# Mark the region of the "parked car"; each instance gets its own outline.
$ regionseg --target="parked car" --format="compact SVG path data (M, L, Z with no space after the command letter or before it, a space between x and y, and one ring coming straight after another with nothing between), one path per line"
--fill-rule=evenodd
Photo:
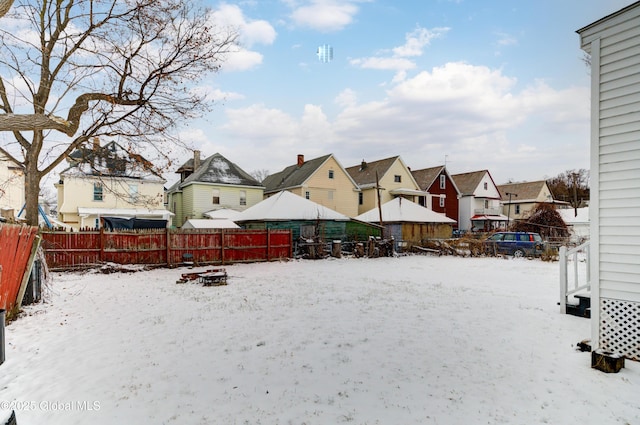
M540 256L545 250L546 244L538 233L522 232L497 232L485 240L485 246L487 250L491 252L512 255L515 257L532 256Z

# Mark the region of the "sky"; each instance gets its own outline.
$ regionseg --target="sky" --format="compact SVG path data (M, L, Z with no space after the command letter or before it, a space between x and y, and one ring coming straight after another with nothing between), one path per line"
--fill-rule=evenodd
M533 181L555 176L565 171L589 167L589 131L590 75L575 31L630 4L633 0L541 0L536 2L447 0L403 1L393 0L247 0L222 2L205 0L205 5L213 10L216 25L231 25L239 31L241 48L227 57L221 70L199 85L215 100L210 113L179 128L180 138L206 157L218 152L248 172L265 171L273 174L296 162L298 153L309 159L332 153L344 167L400 155L409 168L416 170L445 164L452 174L488 169L498 185L510 181ZM333 47L333 61L322 63L317 54L319 45ZM192 155L181 151L175 168ZM167 173L167 179L175 181L178 174Z

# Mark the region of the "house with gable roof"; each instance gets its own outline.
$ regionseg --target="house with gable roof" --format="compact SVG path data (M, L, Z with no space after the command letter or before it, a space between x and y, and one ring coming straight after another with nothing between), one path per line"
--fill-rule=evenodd
M83 228L98 228L102 226L101 219L105 217L112 217L160 221L158 225L164 227L170 224L172 214L164 208L164 179L150 162L141 156L128 151L113 140L102 147L97 137L90 146L84 146L72 152L67 159L69 167L60 173L60 180L55 186L57 190L58 220L68 226L76 230Z
M0 147L0 209L4 218L13 219L18 213L25 203L25 182L24 167L14 159L11 155Z
M501 195L495 183L488 170L481 170L477 171L451 175L460 193L459 210L458 229L463 231L482 232L490 231L505 227L508 220L507 216L502 214L501 201Z
M397 197L402 197L416 202L420 196L425 196L425 192L420 189L409 168L399 156L392 157L368 163L364 160L358 165L347 168L346 170L361 190L358 201L358 213L361 214L377 207L378 203L383 204ZM380 198L378 201L378 192Z
M332 153L310 160L305 160L304 155L298 155L296 164L287 167L281 171L265 178L263 182L265 188L264 195L268 197L285 190L352 218L358 214L358 201L359 187Z
M554 200L553 195L547 184L546 180L529 182L511 183L499 185L498 188L502 198L502 214L506 215L511 220L517 220L522 219L528 215L535 207L538 203L550 203L564 206L569 204L567 202Z
M240 167L220 154L216 153L201 161L200 151L196 150L193 157L184 163L176 172L180 174L180 179L167 190L167 207L175 216L175 224L178 228L189 219L199 219L207 217L205 213L221 209L230 209L238 211L242 211L262 201L263 197L264 186Z
M418 170L411 170L411 173L421 189L425 192L425 196L419 197L418 204L438 213L442 213L451 219L455 221L454 227L457 228L457 221L459 217L459 197L460 193L453 179L447 170L445 165Z

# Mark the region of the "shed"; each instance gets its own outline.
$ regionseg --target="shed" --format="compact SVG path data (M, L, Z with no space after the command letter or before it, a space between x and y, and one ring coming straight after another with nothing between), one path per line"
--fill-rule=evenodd
M640 171L640 65L638 60L640 49L640 2L636 2L578 30L580 46L591 58L591 142L590 256L592 337L592 348L604 350L640 361L640 327L637 322L640 315Z
M317 236L326 241L337 239L342 240L349 240L357 230L361 233L366 229L370 235L381 235L380 227L366 223L352 223L352 219L345 215L287 191L281 191L240 213L234 221L246 229L290 229L294 240L301 238L310 238Z
M382 205L382 221L385 228L384 235L387 239L392 236L398 241L403 241L411 245L421 245L425 239L437 239L452 238L453 225L457 222L443 214L435 212L406 199L398 197ZM372 223L379 223L380 217L380 212L378 208L374 208L356 217L359 220Z
M563 220L570 230L572 241L577 243L581 243L586 240L589 240L590 234L589 207L584 207L575 209L574 208L560 209L557 210Z
M180 227L183 229L234 229L241 228L237 224L230 220L224 219L189 219Z

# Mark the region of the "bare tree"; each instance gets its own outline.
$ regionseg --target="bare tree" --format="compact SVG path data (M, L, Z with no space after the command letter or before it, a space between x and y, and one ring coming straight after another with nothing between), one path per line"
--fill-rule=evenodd
M104 136L117 139L132 153L154 150L166 159L169 145L180 142L167 131L207 110L209 104L204 91L194 90L193 84L206 75L218 71L225 55L236 48L237 33L233 29L213 27L206 11L196 9L192 0L17 0L8 14L1 19L0 40L0 130L12 132L14 159L25 166L26 217L29 224L37 224L37 207L40 181L74 150L95 137Z
M269 176L270 175L269 170L265 169L258 169L248 173L253 177L259 182L263 182L265 178Z

